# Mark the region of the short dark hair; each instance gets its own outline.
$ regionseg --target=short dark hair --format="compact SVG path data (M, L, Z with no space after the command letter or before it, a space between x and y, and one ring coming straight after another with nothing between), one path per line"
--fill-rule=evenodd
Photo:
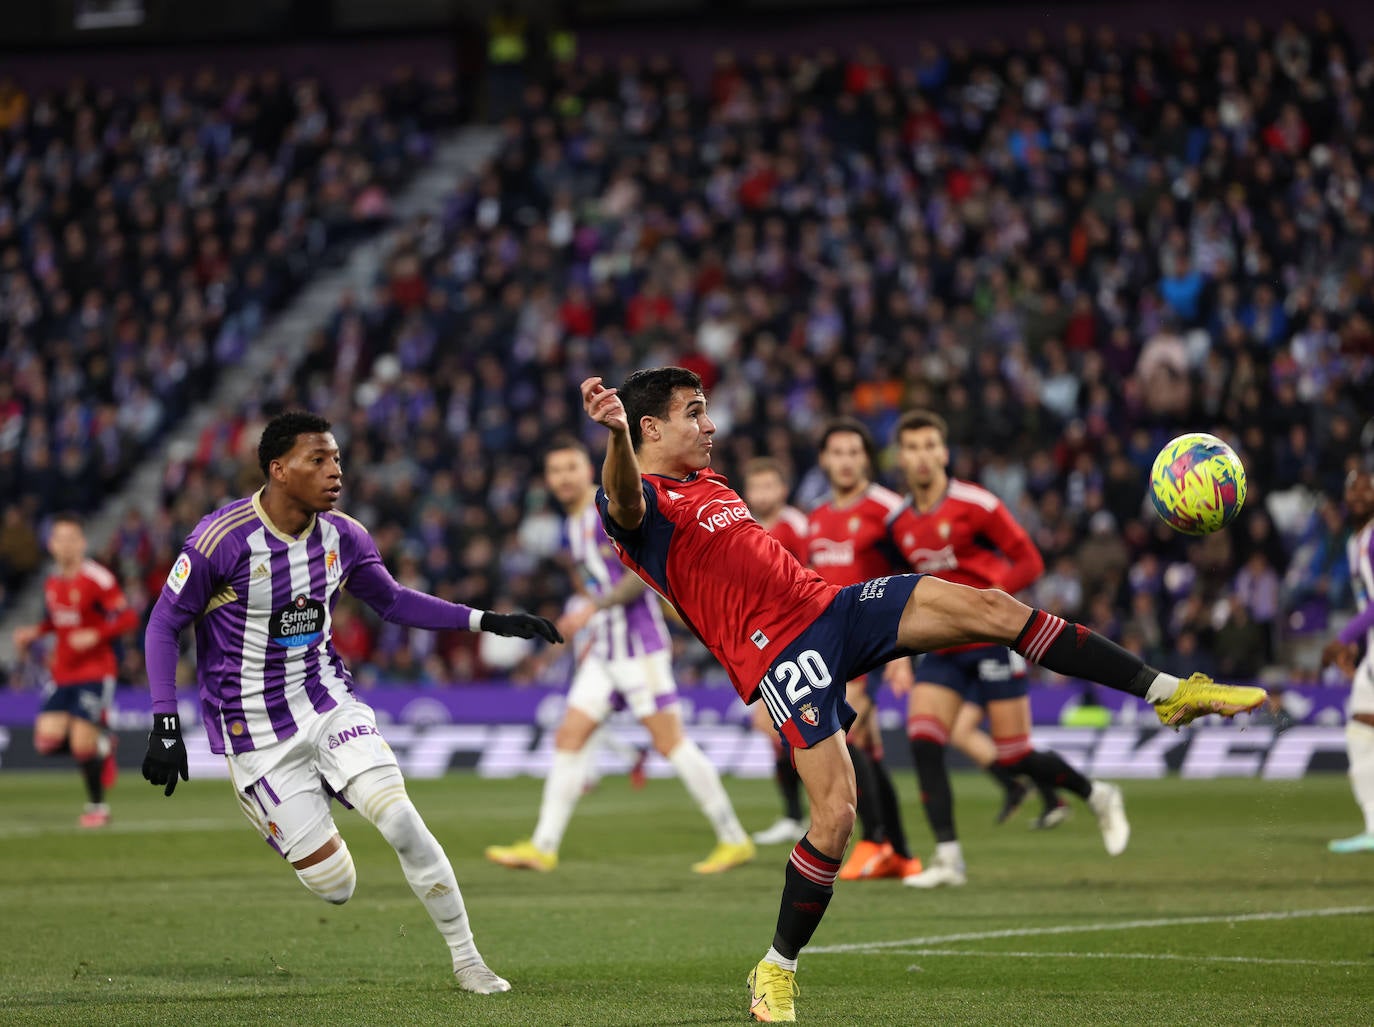
M73 525L80 529L84 530L84 518L77 512L70 510L63 510L52 515L49 523L50 527L55 525L64 523Z
M897 423L894 433L894 439L900 439L901 434L906 431L913 431L926 428L933 428L939 433L942 442L948 443L948 425L943 417L932 411L921 409L914 409L903 413Z
M305 434L323 434L331 431L333 425L326 418L306 411L290 411L279 414L271 419L264 428L258 447L258 461L264 476L270 479L270 464L285 455L294 447L299 436Z
M757 474L772 473L777 475L784 484L788 484L788 474L782 462L773 456L759 456L749 459L742 467L742 477L746 479Z
M543 459L545 463L552 454L559 452L571 450L579 452L585 456L590 457L590 452L586 444L575 436L567 433L561 433L554 436L544 449Z
M869 462L871 474L876 474L878 469L878 456L877 447L871 431L863 422L851 417L835 417L826 422L818 442L818 449L823 450L833 435L853 433L860 437Z
M642 441L640 421L645 415L667 420L673 394L678 387L702 391L702 382L697 374L683 367L669 366L639 370L631 374L619 388L618 393L627 415L630 437L633 449L638 451Z

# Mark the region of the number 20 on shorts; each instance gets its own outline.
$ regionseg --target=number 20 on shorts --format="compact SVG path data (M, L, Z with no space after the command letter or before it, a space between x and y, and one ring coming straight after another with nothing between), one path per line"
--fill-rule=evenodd
M780 661L772 670L776 685L784 691L789 704L793 706L816 689L823 689L832 683L832 675L819 653L814 650L804 650L793 660Z

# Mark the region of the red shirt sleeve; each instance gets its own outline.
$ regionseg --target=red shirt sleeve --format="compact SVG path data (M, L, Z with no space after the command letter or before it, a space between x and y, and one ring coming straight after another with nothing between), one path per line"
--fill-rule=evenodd
M116 579L106 588L101 591L100 598L101 605L106 615L106 619L98 628L102 640L109 641L132 631L138 626L139 620L138 613L130 607Z
M998 549L1010 565L1004 572L997 586L1009 593L1014 594L1038 579L1044 570L1043 558L1027 531L1012 517L1005 505L999 502L989 513L982 527L982 532Z

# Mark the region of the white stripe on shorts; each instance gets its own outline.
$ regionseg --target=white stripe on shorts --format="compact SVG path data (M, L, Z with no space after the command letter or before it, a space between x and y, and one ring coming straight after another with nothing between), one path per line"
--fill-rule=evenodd
M761 682L759 688L760 694L764 700L775 726L781 726L790 716L788 709L776 691L776 687L770 682L766 680Z

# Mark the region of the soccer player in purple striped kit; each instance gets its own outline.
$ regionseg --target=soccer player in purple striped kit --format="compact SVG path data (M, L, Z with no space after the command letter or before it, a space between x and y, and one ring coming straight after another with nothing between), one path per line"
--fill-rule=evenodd
M554 438L545 454L545 482L566 513L566 546L590 600L585 606L560 618L557 625L570 639L585 629L589 636L569 691L566 711L555 734L553 763L545 782L538 821L530 839L486 848L486 858L506 867L550 871L557 867L559 846L582 791L591 757L588 741L619 698L649 732L656 751L668 761L716 833L716 844L708 857L692 866L700 874L721 873L753 860L756 848L739 821L713 764L684 730L670 660L671 641L657 595L620 562L602 526L595 504L596 482L586 446L573 437Z
M450 948L455 979L462 989L482 994L508 991L511 985L488 968L476 948L462 896L449 860L408 796L396 758L377 728L374 711L352 693L352 677L331 643L331 616L341 588L346 588L388 621L426 630L460 629L561 642L563 637L549 620L522 613L500 614L476 610L402 587L390 576L367 529L336 509L343 479L339 448L325 418L293 411L272 418L262 434L257 455L268 483L258 492L204 517L187 539L151 615L146 634L146 661L154 715L142 774L169 796L188 773L175 695L179 633L195 623L201 715L212 751L225 755L240 807L268 844L290 862L305 887L328 902L343 904L356 885L355 864L331 816L330 799L336 798L374 824L396 852L408 882Z

